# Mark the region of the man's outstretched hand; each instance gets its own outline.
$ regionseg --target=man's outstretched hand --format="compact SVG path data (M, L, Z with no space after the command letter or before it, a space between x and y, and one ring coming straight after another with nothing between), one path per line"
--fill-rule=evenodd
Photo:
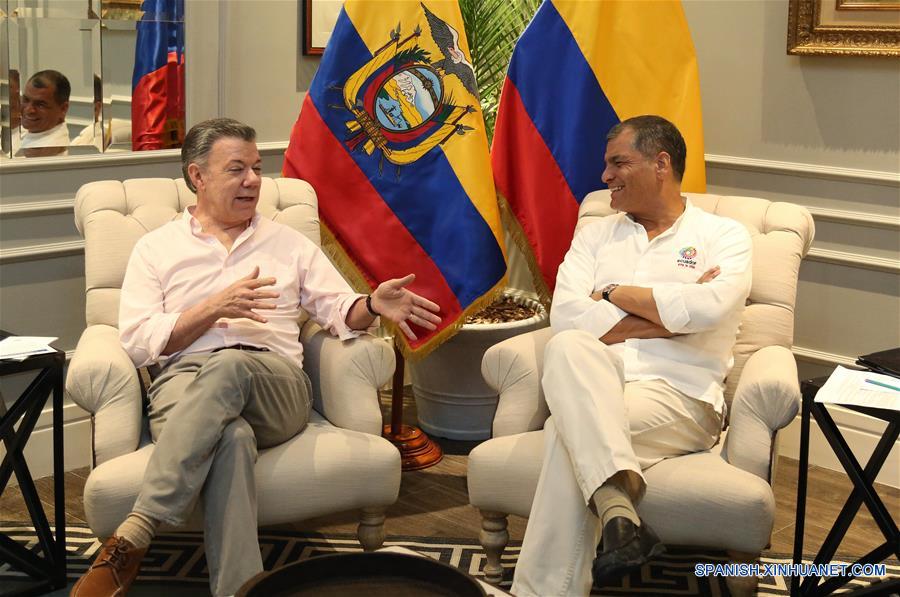
M411 340L418 339L408 324L413 324L429 331L435 330L441 319L436 313L441 309L438 305L405 288L415 280L415 274L409 274L403 278L387 280L378 286L371 296L371 307L382 316L397 324L403 333Z

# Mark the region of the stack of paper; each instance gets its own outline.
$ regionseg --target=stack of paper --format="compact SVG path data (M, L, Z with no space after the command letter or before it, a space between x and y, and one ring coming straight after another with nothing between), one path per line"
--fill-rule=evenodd
M890 376L868 371L855 371L838 366L816 395L815 402L863 406L894 410L900 410L900 379Z
M21 361L33 355L56 352L56 350L48 345L58 339L55 337L39 337L17 336L10 336L0 341L0 360L12 360Z

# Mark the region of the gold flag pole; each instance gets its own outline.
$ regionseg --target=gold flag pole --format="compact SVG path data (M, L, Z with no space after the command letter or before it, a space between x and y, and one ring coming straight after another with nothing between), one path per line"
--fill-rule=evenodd
M383 427L383 436L390 441L399 449L401 456L402 470L406 471L423 469L434 465L441 461L443 455L440 446L432 440L418 427L403 424L403 393L405 360L395 341L394 346L396 365L392 386L391 417L391 423Z

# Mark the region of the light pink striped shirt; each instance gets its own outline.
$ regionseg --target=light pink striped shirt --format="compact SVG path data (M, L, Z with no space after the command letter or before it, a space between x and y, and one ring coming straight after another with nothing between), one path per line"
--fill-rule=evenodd
M345 321L351 305L363 295L354 293L321 250L298 231L256 214L249 226L235 241L230 251L212 235L203 233L199 222L186 209L183 217L144 235L137 243L131 255L122 286L119 315L120 341L135 365L139 367L188 354L208 352L229 345L244 344L268 348L302 365L303 350L299 340L299 320L302 308L322 327L342 339L354 338L365 332L350 330ZM260 311L269 321L265 324L246 319L221 319L183 351L166 357L161 354L181 313L251 273L255 266L260 266L260 277L274 277L278 280L272 289L280 293L276 309Z

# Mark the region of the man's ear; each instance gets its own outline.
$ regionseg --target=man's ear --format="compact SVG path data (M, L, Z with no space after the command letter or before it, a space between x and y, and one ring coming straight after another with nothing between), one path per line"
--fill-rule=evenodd
M198 164L194 163L190 163L187 170L188 175L191 181L195 188L199 190L202 184L203 179L201 169Z
M63 113L63 120L65 120L65 115L66 117L69 107L69 101L66 101L61 104L61 106Z
M661 176L667 172L671 171L671 156L667 152L663 151L658 154L656 158L655 164L655 168L658 176Z

